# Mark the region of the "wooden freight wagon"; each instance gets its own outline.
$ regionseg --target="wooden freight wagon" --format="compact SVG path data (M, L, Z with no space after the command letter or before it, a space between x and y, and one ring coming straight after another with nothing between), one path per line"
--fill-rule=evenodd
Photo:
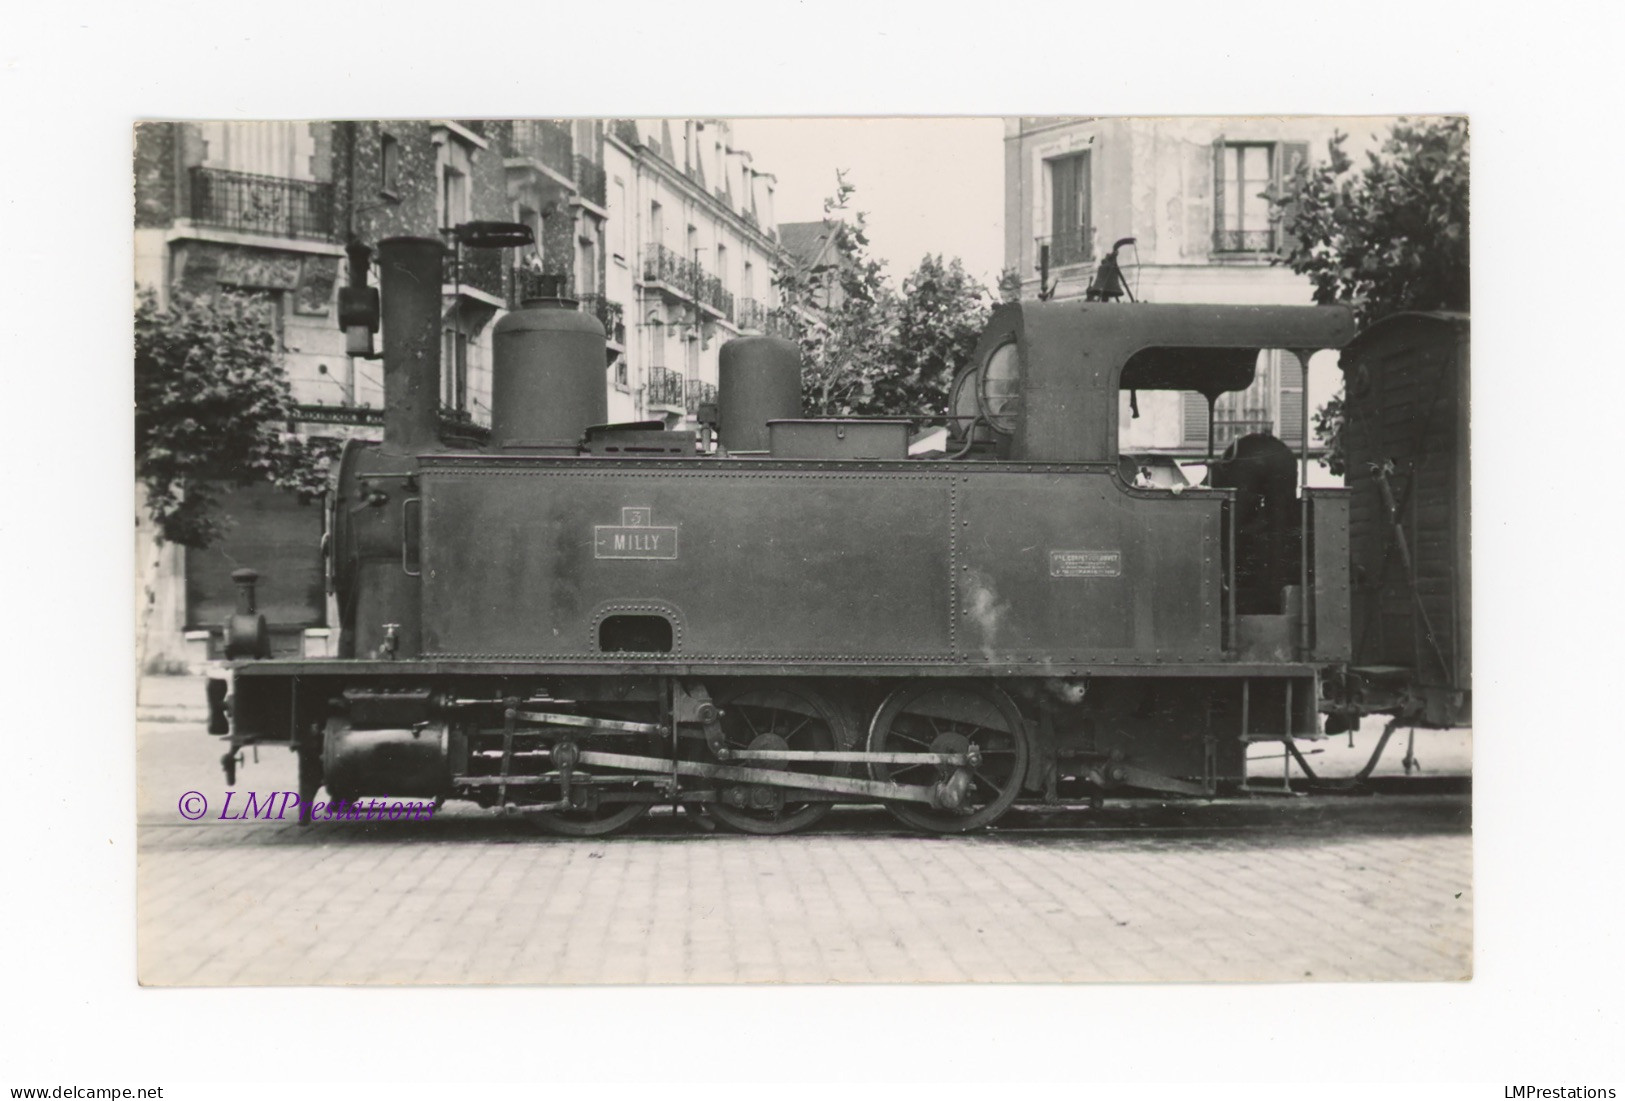
M1350 522L1354 656L1352 678L1365 711L1388 711L1416 725L1455 726L1471 722L1471 550L1469 317L1462 313L1412 312L1389 316L1366 329L1342 353L1345 387L1344 447L1352 499Z

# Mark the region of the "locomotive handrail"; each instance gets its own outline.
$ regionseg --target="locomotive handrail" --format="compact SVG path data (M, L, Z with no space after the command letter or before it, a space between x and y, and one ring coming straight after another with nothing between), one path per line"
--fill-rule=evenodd
M421 561L418 568L415 572L408 565L409 537L410 533L408 514L409 508L414 505L418 505L421 520L422 497L412 497L403 500L401 509L402 523L402 570L408 577L421 577Z

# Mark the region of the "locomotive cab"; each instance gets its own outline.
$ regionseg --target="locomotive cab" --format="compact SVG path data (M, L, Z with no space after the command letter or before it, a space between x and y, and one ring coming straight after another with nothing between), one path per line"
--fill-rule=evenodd
M1003 459L1109 465L1123 491L1137 493L1219 491L1225 495L1222 537L1225 628L1229 646L1241 654L1273 660L1344 659L1349 646L1346 588L1347 503L1337 491L1307 489L1307 439L1301 455L1267 432L1236 440L1214 460L1214 406L1219 397L1252 385L1261 353L1275 348L1289 352L1305 363L1318 349L1342 347L1354 336L1349 312L1335 307L1240 307L1071 302L1010 304L998 308L980 342L964 388L975 396L979 427L995 440L984 447ZM1208 459L1201 485L1194 487L1170 455L1125 454L1120 445L1120 393L1175 391L1200 395L1208 409ZM1213 548L1196 544L1189 553L1204 556ZM1320 540L1312 532L1318 516Z

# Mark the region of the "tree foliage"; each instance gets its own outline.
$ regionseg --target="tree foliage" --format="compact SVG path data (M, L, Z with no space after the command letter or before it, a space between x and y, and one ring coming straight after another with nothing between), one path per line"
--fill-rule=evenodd
M167 308L160 308L150 289L139 293L135 318L135 461L137 478L146 487L148 511L162 540L202 548L222 537L228 525L218 510L218 486L224 483L250 484L264 480L309 496L325 491L334 448L326 441L303 441L288 432L295 409L276 338L262 300L225 293L205 298L177 295Z
M949 391L956 373L971 358L990 311L988 291L965 271L958 257L946 263L940 255L926 255L905 282L896 305L896 320L882 370L873 387L873 413L946 412Z
M1299 169L1276 202L1294 247L1286 259L1293 271L1311 278L1316 303L1348 303L1361 327L1390 314L1406 310L1469 310L1469 142L1466 118L1399 121L1360 172L1342 148L1347 136L1339 133L1328 144L1328 162ZM1343 397L1341 392L1315 414L1315 428L1331 446L1326 462L1333 473L1343 474Z
M865 213L848 211L855 187L838 172L836 194L825 202L825 225L831 244L827 260L802 269L788 268L776 281L790 335L801 347L803 359L803 405L809 416L890 415L943 411L955 371L968 359L988 314L988 292L954 260L928 255L904 282L900 293L891 287L882 262L870 257Z
M875 380L883 367L883 349L893 318L893 294L883 275L883 263L869 256L865 214L859 212L844 219L855 187L838 172L836 194L825 201L825 231L831 244L827 259L803 268L791 265L776 279L788 335L800 345L803 359L803 407L809 415L850 415L866 410L872 402Z

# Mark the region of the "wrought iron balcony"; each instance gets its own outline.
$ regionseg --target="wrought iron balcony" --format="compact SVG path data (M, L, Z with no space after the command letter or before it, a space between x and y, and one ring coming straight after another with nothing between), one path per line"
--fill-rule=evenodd
M1064 266L1089 263L1093 260L1092 234L1087 227L1080 227L1061 234L1036 238L1040 250L1047 245L1050 250L1049 262L1052 268Z
M734 296L725 289L720 279L704 270L699 263L685 258L663 244L651 243L644 248L643 278L645 282L659 283L679 297L699 303L732 320L734 308Z
M574 156L573 139L569 125L555 120L515 120L512 125L509 152L514 156L528 158L541 164L566 178L572 177Z
M461 288L473 288L500 299L507 300L504 285L502 252L494 249L466 249L462 251L460 265L455 251L447 251L443 263L443 283Z
M768 310L765 303L752 297L743 297L738 299L735 317L738 326L744 330L762 331L767 323Z
M646 396L647 405L660 406L678 410L685 408L685 394L684 377L682 373L662 366L651 367Z
M515 305L522 304L525 299L536 298L553 298L570 297L570 279L566 274L536 271L529 268L517 268L515 272Z
M1277 237L1274 229L1253 230L1237 230L1221 229L1214 232L1212 249L1216 252L1249 252L1253 253L1274 251L1277 246Z
M727 291L718 277L705 272L695 265L695 299L717 311L730 320L733 316L734 300L731 292Z
M645 281L661 283L685 296L692 297L692 289L694 265L675 251L660 243L651 243L646 246L644 254L643 277Z
M781 307L767 311L764 329L764 333L792 340L797 340L801 327L788 309Z
M601 208L606 205L606 175L604 167L583 155L578 154L575 158L575 177L580 195Z
M717 389L715 385L696 379L689 379L687 383L685 410L691 416L698 415L700 404L715 402L717 395Z
M299 180L195 166L190 169L190 216L194 224L274 237L332 240L334 231L334 186L330 183Z
M624 317L624 308L621 303L610 300L599 294L586 294L578 296L580 309L595 316L604 327L607 339L623 346L626 341Z

